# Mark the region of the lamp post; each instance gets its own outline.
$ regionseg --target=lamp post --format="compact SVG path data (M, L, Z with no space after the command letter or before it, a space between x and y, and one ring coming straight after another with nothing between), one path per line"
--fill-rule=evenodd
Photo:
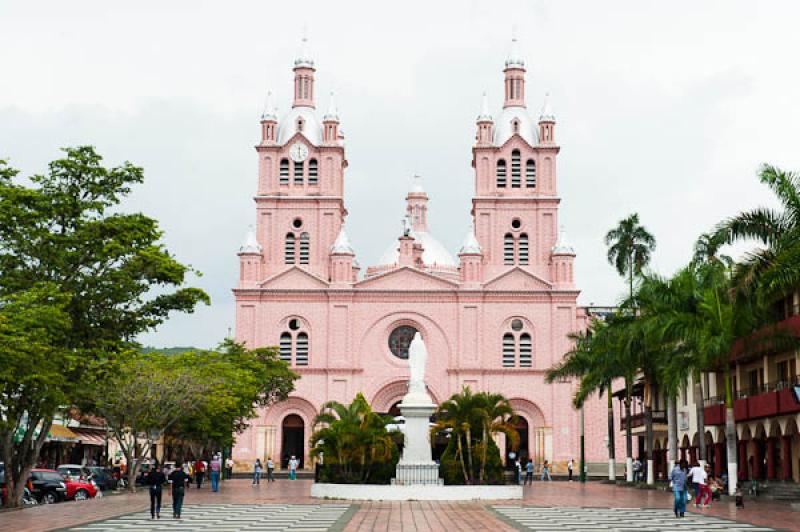
M580 411L580 478L580 482L585 484L586 478L585 448L584 420L584 408L581 404Z

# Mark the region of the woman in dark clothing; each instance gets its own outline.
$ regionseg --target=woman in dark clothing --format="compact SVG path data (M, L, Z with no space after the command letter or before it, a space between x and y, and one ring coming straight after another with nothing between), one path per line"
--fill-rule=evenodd
M160 465L156 464L148 473L144 482L149 486L151 519L160 519L160 511L162 499L162 487L168 481L161 469Z
M183 470L181 463L176 463L176 468L169 476L169 481L172 485L173 509L173 518L180 519L181 517L182 506L185 493L185 488L190 479Z

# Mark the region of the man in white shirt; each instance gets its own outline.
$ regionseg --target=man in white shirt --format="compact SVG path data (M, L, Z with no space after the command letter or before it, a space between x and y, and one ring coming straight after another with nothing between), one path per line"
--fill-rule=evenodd
M708 490L707 482L708 475L704 468L699 465L695 465L690 469L689 473L692 482L696 487L695 506L699 508L701 499L705 494L706 498L703 507L707 507L711 497L710 490Z

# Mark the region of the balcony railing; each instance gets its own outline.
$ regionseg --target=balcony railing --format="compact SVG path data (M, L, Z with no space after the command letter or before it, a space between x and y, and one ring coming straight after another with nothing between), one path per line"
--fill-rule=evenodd
M652 410L652 418L653 424L667 424L667 416L666 411L658 410ZM631 427L634 428L645 426L645 414L642 412L638 412L631 415ZM626 418L624 415L621 419L621 426L624 430L626 426Z
M772 382L754 388L737 391L734 403L734 419L738 422L780 415L789 415L800 412L800 406L795 399L793 387L800 383L800 376L796 376L790 379ZM724 398L709 398L704 404L704 420L706 425L722 425L725 421L725 411Z

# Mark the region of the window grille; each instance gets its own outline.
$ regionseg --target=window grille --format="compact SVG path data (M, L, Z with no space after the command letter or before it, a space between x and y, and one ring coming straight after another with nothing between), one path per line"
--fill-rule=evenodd
M318 164L316 159L311 159L309 162L309 185L318 185Z
M512 150L511 177L511 184L512 188L521 188L521 167L520 154L519 150Z
M513 236L509 233L507 233L504 238L504 265L514 265L514 240Z
M281 360L290 363L291 361L292 339L290 333L286 332L281 334L279 348L279 356Z
M529 159L526 164L526 186L529 188L534 188L536 185L536 165L535 160Z
M294 184L296 185L300 184L301 186L303 183L303 162L299 162L295 161L294 164Z
M496 183L497 187L506 187L506 164L505 160L501 159L497 161L496 174Z
M519 238L519 263L522 265L527 265L529 261L529 245L528 236L526 233L522 233Z
M296 350L295 361L297 366L307 366L309 358L309 348L308 335L304 332L302 332L297 335L296 344Z
M285 238L285 264L295 264L295 237L293 233L288 233Z
M280 179L280 185L288 185L289 181L289 163L288 159L281 159L280 164L280 171L279 175Z
M532 367L532 343L530 335L527 333L523 333L520 337L520 354L519 359L520 363L520 367Z
M305 232L301 234L299 244L299 263L304 265L309 263L309 248L310 244L309 239L309 234Z
M515 367L515 341L514 336L510 333L506 333L503 337L503 344L502 363L503 367Z

